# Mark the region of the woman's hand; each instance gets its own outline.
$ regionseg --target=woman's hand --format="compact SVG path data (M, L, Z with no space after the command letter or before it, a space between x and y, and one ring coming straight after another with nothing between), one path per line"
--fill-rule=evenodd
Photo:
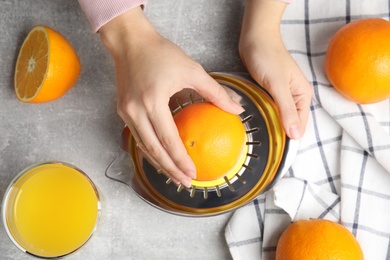
M299 139L304 133L308 118L313 89L296 63L286 49L283 43L280 33L280 23L286 4L272 0L247 0L239 46L239 51L242 59L252 77L262 86L269 91L279 109L282 124L288 136L293 139Z
M191 59L176 45L159 35L147 19L140 8L135 8L121 15L102 27L100 31L103 42L114 58L116 66L117 88L117 105L118 113L130 129L140 149L169 177L176 183L181 183L190 188L191 179L196 177L196 169L181 140L168 105L171 96L185 88L193 89L206 99L226 111L237 114L243 112L243 108L233 101L222 87L206 73L200 65Z

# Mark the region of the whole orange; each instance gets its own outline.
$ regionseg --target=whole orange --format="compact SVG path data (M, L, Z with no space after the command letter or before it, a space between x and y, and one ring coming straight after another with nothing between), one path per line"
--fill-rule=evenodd
M17 59L14 80L15 93L18 99L23 102L30 103L39 103L51 101L61 97L75 85L81 70L81 66L79 58L75 50L66 38L56 31L46 26L36 26L31 29L22 45Z
M174 120L178 129L179 134L189 155L195 164L197 172L196 181L208 181L215 180L222 177L232 170L245 154L246 140L246 130L239 116L224 111L212 104L207 102L197 102L186 106L174 116Z
M390 22L379 18L368 18L350 22L337 31L332 38L328 47L325 59L325 71L329 80L332 84L342 95L355 102L362 104L375 103L386 99L390 97Z
M341 224L327 220L321 219L311 219L309 220L301 220L294 222L288 226L281 236L278 242L276 252L276 260L305 260L309 259L322 260L334 259L341 260L363 260L364 258L363 253L359 244L351 232Z

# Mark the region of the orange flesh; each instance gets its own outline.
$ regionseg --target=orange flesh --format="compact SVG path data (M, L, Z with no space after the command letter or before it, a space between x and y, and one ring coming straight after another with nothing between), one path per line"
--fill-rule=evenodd
M49 52L49 48L47 38L45 32L42 30L36 30L31 32L26 40L23 45L21 49L16 67L15 83L17 95L20 99L26 100L30 100L34 98L38 92L46 75L46 71L48 66ZM40 44L37 46L38 42Z

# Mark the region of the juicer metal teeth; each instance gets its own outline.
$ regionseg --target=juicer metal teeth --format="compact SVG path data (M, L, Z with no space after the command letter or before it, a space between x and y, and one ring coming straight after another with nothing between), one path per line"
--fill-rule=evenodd
M246 183L245 179L240 175L237 173L235 175L239 181L241 181L244 185Z
M233 193L235 189L234 188L231 184L228 178L225 176L224 179L229 188Z
M177 191L179 193L184 189L184 185L180 183L178 186Z
M204 187L203 192L203 198L206 199L208 198L208 188L206 187Z
M298 145L287 138L280 123L277 108L268 92L245 74L214 73L210 75L222 86L232 91L228 94L246 110L239 115L245 127L247 136L245 156L235 170L228 173L228 175L212 181L199 181L193 180L191 187L187 188L182 184L177 184L156 167L137 146L135 141L127 127L122 136L122 149L128 153L134 162L134 175L123 180L106 170L106 176L127 184L133 188L139 196L149 203L165 211L179 215L200 216L210 216L230 211L252 200L257 196L271 187L282 177L297 151ZM197 102L205 102L197 93L193 92L181 100L172 99L177 108L171 111L173 115L188 105Z
M221 193L219 186L215 186L215 190L218 197L221 197L222 194Z

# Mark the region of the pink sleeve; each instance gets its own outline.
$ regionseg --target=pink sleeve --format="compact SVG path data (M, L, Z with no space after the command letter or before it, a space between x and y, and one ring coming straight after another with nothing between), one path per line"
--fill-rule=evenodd
M97 32L100 28L102 26L112 19L127 11L128 10L138 6L146 4L146 0L78 0L82 10L83 10L89 21L93 30Z
M283 2L288 4L292 2L292 0L275 0L278 1Z

